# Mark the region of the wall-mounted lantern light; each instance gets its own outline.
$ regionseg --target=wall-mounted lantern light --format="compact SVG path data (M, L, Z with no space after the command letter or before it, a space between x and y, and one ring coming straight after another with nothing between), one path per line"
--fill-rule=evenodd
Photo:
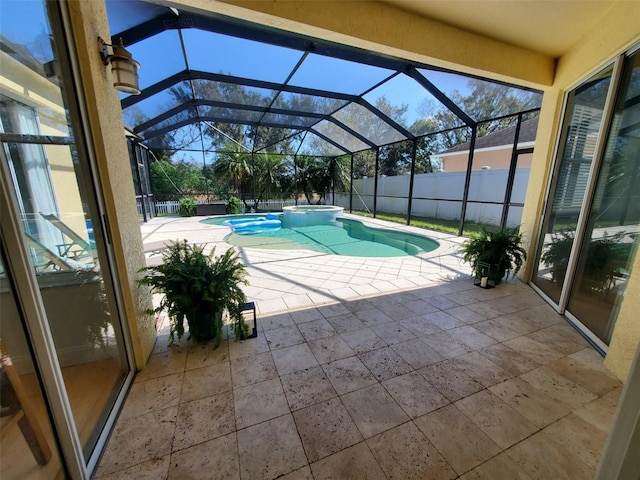
M138 95L141 93L138 84L138 71L140 64L134 60L131 54L124 47L122 37L119 44L115 45L108 44L99 38L101 57L104 65L111 64L112 72L114 79L114 86L117 90L134 95ZM108 47L112 47L113 53L109 55Z

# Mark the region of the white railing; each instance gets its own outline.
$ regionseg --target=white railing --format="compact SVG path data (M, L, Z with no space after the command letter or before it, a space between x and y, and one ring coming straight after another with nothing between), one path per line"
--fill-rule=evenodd
M282 208L286 206L292 206L296 204L295 199L271 199L258 202L258 210L263 211L270 211L275 212L282 211ZM163 215L179 215L179 201L155 201L156 214ZM206 201L196 201L197 204L202 204L207 203ZM140 204L138 207L139 214L143 214L142 213ZM298 204L303 204L299 199Z
M179 210L179 201L168 201L160 202L156 201L155 204L156 214L160 214L169 215L178 214Z

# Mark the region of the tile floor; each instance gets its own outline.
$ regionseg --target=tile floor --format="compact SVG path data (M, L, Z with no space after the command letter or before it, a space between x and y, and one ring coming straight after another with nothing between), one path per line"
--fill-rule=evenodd
M252 286L247 293L259 305L259 337L244 342L226 341L218 348L184 342L170 348L164 323L146 369L137 375L97 472L99 479L408 479L593 479L622 386L603 366L602 358L529 287L515 280L488 291L475 287L454 253L456 237L439 236L443 248L424 257L386 260L342 258L304 252L241 251L252 276ZM225 230L184 219L156 219L142 228L145 245L152 246L178 232L196 242L209 242L224 247ZM344 280L331 280L333 271L342 273ZM307 282L311 278L326 278L326 282Z

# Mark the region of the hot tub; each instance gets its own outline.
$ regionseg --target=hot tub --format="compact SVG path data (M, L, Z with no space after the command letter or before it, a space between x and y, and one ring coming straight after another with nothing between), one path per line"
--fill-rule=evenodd
M303 226L325 224L334 221L343 215L343 207L328 205L303 205L299 206L291 206L283 207L283 213L282 220L283 226L289 227L292 226Z

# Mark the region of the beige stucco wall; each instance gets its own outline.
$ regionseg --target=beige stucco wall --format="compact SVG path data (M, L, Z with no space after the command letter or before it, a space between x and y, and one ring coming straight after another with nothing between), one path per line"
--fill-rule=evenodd
M106 12L103 0L69 1L69 8L89 120L93 147L96 157L111 234L114 240L113 246L116 268L118 273L126 318L130 328L137 367L143 368L155 342L156 332L154 318L143 313L150 307L150 295L135 286L137 271L145 265L134 191L121 111L118 95L113 87L110 69L102 64L99 54L98 36L110 43Z
M522 279L528 279L531 273L535 251L536 233L540 227L541 217L544 206L546 192L553 161L553 157L561 118L564 93L560 88L551 88L545 90L541 107L540 115L536 137L536 141L527 188L521 222L521 231L523 235L523 243L528 252L528 262L518 275Z
M485 165L493 169L506 169L510 168L512 149L511 145L504 148L479 151L475 151L472 170L481 170ZM443 171L447 172L462 171L467 171L468 157L469 151L457 154L453 154L441 158L443 162ZM518 156L517 168L528 168L531 166L533 154L523 154Z
M630 366L638 349L640 348L640 321L638 321L640 309L640 252L637 252L632 272L617 319L609 349L605 362L608 368L612 370L618 377L624 380L628 375Z

